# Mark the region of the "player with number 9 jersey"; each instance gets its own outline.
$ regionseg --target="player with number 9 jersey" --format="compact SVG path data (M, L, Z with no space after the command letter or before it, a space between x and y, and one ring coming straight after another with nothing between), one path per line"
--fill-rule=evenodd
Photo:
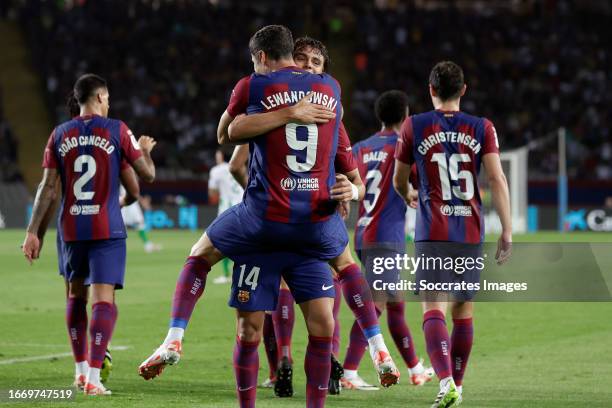
M249 182L245 196L245 203L250 212L268 220L289 223L299 223L323 221L335 212L337 203L331 200L329 191L335 180L334 160L338 146L340 120L333 120L327 123L306 125L291 123L273 130L250 142L250 157ZM334 78L327 74L312 74L298 68L290 66L268 74L253 74L240 80L233 91L227 111L233 118L242 113L252 114L276 110L297 102L311 91L313 103L326 106L340 115L340 86Z
M348 235L344 223L336 211L338 203L330 197L330 189L335 183L335 159L339 141L340 120L335 118L326 123L308 125L289 123L252 139L249 146L250 161L249 168L249 181L246 188L243 202L229 209L209 226L207 233L215 247L228 257L274 250L297 251L304 255L323 260L333 259L342 253L348 242ZM340 87L336 80L327 74L313 74L293 66L288 66L266 74L255 73L241 79L234 88L227 110L230 117L277 110L298 102L310 91L313 103L326 106L340 117ZM240 221L246 218L254 220L246 225Z

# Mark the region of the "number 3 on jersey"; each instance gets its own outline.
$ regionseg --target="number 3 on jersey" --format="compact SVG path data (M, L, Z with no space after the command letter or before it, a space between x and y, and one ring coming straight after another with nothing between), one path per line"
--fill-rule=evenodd
M366 197L363 201L364 208L368 214L372 211L380 195L381 191L380 187L380 183L382 179L382 174L379 169L374 169L368 171L366 175ZM367 196L374 195L374 197L370 200Z
M455 153L451 155L447 164L446 153L434 153L431 158L431 162L437 162L439 171L442 194L442 199L445 201L451 200L453 195L462 200L471 200L474 195L474 181L472 173L468 170L459 170L459 162L471 162L471 157L467 154L463 154ZM465 180L465 191L461 191L461 186L454 185L451 189L451 181L459 182L461 180Z
M316 159L318 140L318 128L316 124L312 124L306 125L294 123L288 123L285 127L286 139L288 146L293 150L299 151L306 150L305 155L305 161L303 162L298 161L297 155L287 155L286 158L289 169L295 172L306 172L311 170L315 163ZM298 140L297 135L298 128L305 128L307 133L307 140Z
M93 199L95 192L93 191L83 191L83 188L95 175L97 167L95 159L90 155L83 154L77 157L74 163L74 173L80 173L85 172L76 181L73 186L73 192L77 201L84 200L89 200ZM86 171L84 168L85 165Z

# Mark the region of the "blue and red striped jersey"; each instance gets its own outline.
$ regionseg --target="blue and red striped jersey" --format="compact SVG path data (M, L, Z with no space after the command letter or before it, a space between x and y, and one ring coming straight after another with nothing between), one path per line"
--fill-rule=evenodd
M245 193L244 202L250 214L274 221L288 223L316 222L326 220L335 210L338 203L330 199L330 188L335 182L335 163L339 142L341 115L340 86L334 78L327 74L312 74L295 67L287 67L268 74L253 74L240 80L234 88L227 111L233 118L242 113L253 114L276 110L295 104L308 93L312 93L311 102L329 107L338 116L324 125L290 123L250 140L249 180Z
M61 178L62 188L62 203L59 215L59 221L65 242L75 241L126 238L126 233L119 206L120 172L124 166L122 159L131 164L142 155L137 142L129 128L121 121L93 115L74 118L56 127L50 136L44 154L43 167L58 169Z
M395 158L406 164L416 163L419 187L419 201L416 224L415 241L445 241L469 243L478 243L484 240L484 218L481 213L481 199L478 184L478 176L481 165L482 156L488 153L500 153L495 128L489 120L457 111L452 112L436 110L408 117L401 128Z
M387 132L380 132L354 145L353 150L361 178L363 179L366 186L366 193L364 199L359 206L359 216L355 233L355 249L364 249L371 247L404 245L404 236L406 205L402 197L397 194L393 186L394 160L394 154L398 137L397 132L389 131Z

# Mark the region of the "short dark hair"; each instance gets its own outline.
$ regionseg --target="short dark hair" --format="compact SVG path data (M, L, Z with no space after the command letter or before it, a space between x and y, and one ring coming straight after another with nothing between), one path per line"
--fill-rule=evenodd
M68 98L67 105L68 110L71 117L78 116L80 111L80 105L84 105L94 94L95 91L101 88L107 88L107 83L105 79L95 74L87 73L78 78Z
M375 103L375 113L378 120L387 126L399 123L403 121L407 115L408 103L408 96L404 92L397 90L389 90L381 94L377 99Z
M429 82L435 91L438 97L443 101L459 97L464 85L464 74L462 68L452 61L441 61L436 64L431 71L429 78Z
M282 25L268 25L259 30L250 38L249 45L250 54L254 55L260 51L265 52L268 57L273 60L279 60L283 58L291 58L294 47L292 32L286 27Z
M324 59L324 63L323 67L324 71L328 70L331 63L327 48L321 41L314 39L308 36L304 36L295 40L293 54L295 57L295 54L304 48L309 47L314 49L318 49L322 55Z

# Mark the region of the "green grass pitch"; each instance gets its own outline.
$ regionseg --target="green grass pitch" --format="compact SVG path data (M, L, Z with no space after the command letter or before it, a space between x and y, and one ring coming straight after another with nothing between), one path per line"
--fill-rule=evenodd
M475 342L464 384L464 407L612 407L612 303L482 303L475 306ZM214 285L211 280L221 272L218 266L210 274L204 297L199 303L187 331L183 359L177 366L168 368L160 378L145 383L137 374L137 367L153 350L165 336L175 281L184 259L199 233L171 231L152 231L152 238L164 246L164 251L146 255L135 233L128 239L128 265L124 290L117 292L119 316L112 345L128 347L113 353L114 370L108 385L114 394L107 398L88 398L78 394L76 405L115 407L144 406L149 408L174 406L189 407L235 407L236 403L232 365L232 352L235 335L234 311L227 306L228 285ZM70 352L64 321L64 286L57 273L54 239L56 233L50 232L40 260L30 268L20 254L19 245L23 238L23 231L0 231L0 329L0 389L30 389L67 386L72 382L73 364L71 357L48 357L37 361L6 364L7 360L63 354ZM326 402L328 407L428 407L437 392L437 385L431 384L418 388L408 385L405 367L401 384L390 389L373 392L343 391L340 396L330 396ZM305 327L298 310L293 347L295 362L295 396L291 399L276 399L270 389L258 390L258 407L304 407L305 380L302 367L306 340ZM612 241L610 235L582 234L563 235L543 233L516 238L531 241ZM408 304L407 317L420 356L425 356L419 304ZM352 319L348 308L343 305L341 312L341 358L344 352ZM360 372L367 381L376 382L372 365L366 355ZM381 323L392 353L398 365L401 361L389 335L384 317ZM267 375L266 354L261 349L259 381ZM72 406L76 403L27 403L27 405L49 407Z

